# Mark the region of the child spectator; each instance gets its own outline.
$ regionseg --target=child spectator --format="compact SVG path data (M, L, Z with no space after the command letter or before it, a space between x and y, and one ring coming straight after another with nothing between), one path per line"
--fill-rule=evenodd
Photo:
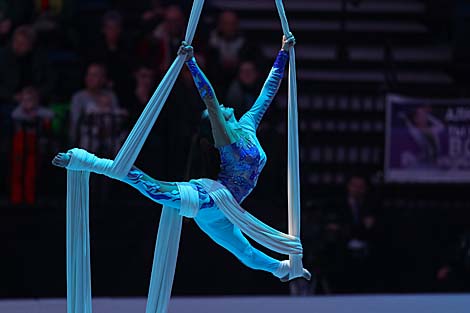
M37 90L33 87L26 87L19 93L19 103L12 113L12 119L15 121L33 121L37 119L50 122L54 114L51 110L39 105L39 95Z
M12 142L11 185L11 190L10 199L13 204L27 203L28 204L34 204L36 191L36 183L41 161L49 142L49 135L53 116L53 112L39 105L39 95L36 89L32 87L26 87L20 93L18 97L19 101L18 105L11 115L14 128Z

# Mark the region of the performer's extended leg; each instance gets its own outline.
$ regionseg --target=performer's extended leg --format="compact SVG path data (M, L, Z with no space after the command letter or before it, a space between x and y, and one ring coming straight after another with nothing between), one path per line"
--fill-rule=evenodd
M248 240L244 237L239 228L232 224L217 207L212 207L200 211L196 217L195 220L198 225L210 238L233 254L245 265L253 269L262 270L272 273L279 277L278 272L281 262L267 255L253 247Z
M130 171L122 181L130 185L140 191L143 195L160 204L179 209L181 204L181 197L176 183L160 181L152 178L136 167L132 167ZM210 207L213 202L205 191L199 186L195 184L191 184L194 190L198 191L200 208Z
M134 165L129 172L124 178L120 180L130 185L140 191L143 195L160 204L179 209L181 205L181 199L177 183L160 181L152 178L136 167ZM97 158L97 157L81 149L81 153L90 156L89 160L85 158L80 163L80 169L102 174L111 177L108 172L109 164L113 164L111 160ZM198 191L200 208L204 208L213 205L213 202L205 191L199 186L195 184L191 184L194 189ZM52 163L57 166L62 167L66 167L70 165L72 154L70 151L66 153L60 153L53 159Z

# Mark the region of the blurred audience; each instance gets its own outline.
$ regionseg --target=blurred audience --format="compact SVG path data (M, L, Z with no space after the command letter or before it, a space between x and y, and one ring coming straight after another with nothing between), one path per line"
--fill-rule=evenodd
M50 65L46 54L42 51L34 48L35 35L30 26L22 26L17 28L14 32L11 45L0 52L0 103L11 103L15 100L19 101L20 91L27 86L33 86L37 87L42 98L46 99L53 93L55 79L53 69Z
M110 96L110 102L109 106L117 110L119 107L118 99L114 92L108 88L108 82L106 70L103 64L91 63L87 69L85 79L85 89L78 91L73 95L70 110L70 134L71 145L77 145L84 136L87 136L87 127L81 127L86 114L90 112L99 110L100 106L99 102L100 96L104 94Z

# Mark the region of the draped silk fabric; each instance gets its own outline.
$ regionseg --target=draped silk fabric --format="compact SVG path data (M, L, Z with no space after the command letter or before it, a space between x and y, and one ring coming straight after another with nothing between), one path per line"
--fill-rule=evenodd
M278 252L290 255L291 267L290 278L302 276L302 250L300 242L300 216L298 150L295 62L294 49L290 47L289 98L289 147L288 164L289 176L288 180L289 196L289 235L283 234L262 223L241 209L225 187L215 186L208 180L203 180L220 208L229 208L225 211L237 226L260 243ZM84 167L69 165L67 176L67 313L92 313L89 223L89 171ZM182 222L180 214L190 217L195 217L199 205L197 196L186 183L178 184L182 200L182 209L178 211L173 208L163 207L158 232L146 309L146 313L163 313L167 311L171 293L178 251ZM185 56L179 54L157 88L114 161L106 160L101 165L103 174L119 179L124 178L132 167L171 90L184 64ZM194 0L185 38L188 44L192 43L204 2L203 0ZM285 36L290 34L281 0L276 1ZM241 214L229 214L237 209Z
M287 167L288 171L288 226L288 231L290 235L300 238L300 222L301 218L300 197L299 151L298 126L297 94L297 90L295 54L295 50L292 45L289 49L289 65L288 88L288 163ZM290 265L291 270L290 274L290 278L301 277L303 271L302 256L298 255L289 255ZM290 31L282 0L275 0L276 5L280 18L284 36L289 37Z

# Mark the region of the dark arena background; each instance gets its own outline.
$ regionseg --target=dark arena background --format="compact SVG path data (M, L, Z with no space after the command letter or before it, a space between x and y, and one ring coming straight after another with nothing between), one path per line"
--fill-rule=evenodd
M296 43L298 94L303 261L314 277L310 282L300 279L285 283L268 273L248 269L228 252L214 243L190 220L185 218L169 312L395 312L457 313L470 312L470 68L470 0L284 0L284 5ZM0 313L66 312L66 171L50 164L55 154L77 146L104 157L113 159L176 54L184 35L192 0L0 0ZM144 312L161 207L126 185L99 175L91 175L90 200L91 262L94 312ZM193 44L196 58L213 85L221 104L234 108L237 118L249 109L260 90L281 45L282 31L274 0L206 0ZM163 181L184 181L198 176L197 153L192 147L204 106L188 70L184 67L135 165L151 176ZM244 208L273 227L287 232L287 74L257 133L269 159L254 191L243 203Z

